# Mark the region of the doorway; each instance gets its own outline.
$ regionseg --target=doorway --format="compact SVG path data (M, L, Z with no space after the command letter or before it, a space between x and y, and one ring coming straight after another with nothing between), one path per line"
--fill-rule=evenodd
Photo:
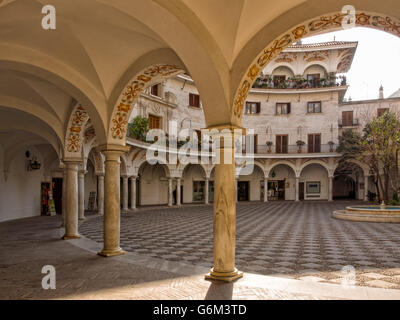
M283 180L279 180L275 181L268 181L268 200L273 201L281 200L285 200L285 181Z
M249 201L249 182L247 181L238 181L238 201Z
M304 182L299 182L299 200L304 200L305 195L304 193L305 189L305 185Z
M53 195L53 197L55 204L56 213L60 214L61 212L62 214L62 189L63 179L61 178L53 178L52 181L52 185L53 191L52 189Z

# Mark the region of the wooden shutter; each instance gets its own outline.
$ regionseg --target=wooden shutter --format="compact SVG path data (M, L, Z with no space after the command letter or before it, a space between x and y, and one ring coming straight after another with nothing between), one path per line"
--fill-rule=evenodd
M318 152L317 153L321 152L321 135L319 134L315 134L314 137L315 137L314 146L314 152Z
M256 133L254 136L254 153L257 153L258 140L258 136Z
M281 147L281 136L277 135L276 138L276 153L281 153L282 148Z
M153 85L151 88L151 94L155 96L158 96L158 85Z
M290 114L291 112L291 105L289 102L287 105L287 114Z
M312 134L309 134L308 137L308 153L312 153L314 149L314 138Z
M353 111L345 111L343 112L342 113L342 125L345 126L352 126L353 124Z
M259 114L260 113L260 109L261 105L260 102L257 102L256 107L256 113Z
M286 135L284 136L282 136L282 153L288 153L288 136Z

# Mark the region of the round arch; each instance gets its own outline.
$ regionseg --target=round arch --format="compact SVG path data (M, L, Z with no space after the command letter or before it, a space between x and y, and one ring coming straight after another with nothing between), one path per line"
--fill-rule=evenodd
M331 168L329 168L328 164L321 160L312 159L314 160L310 160L304 163L303 163L299 169L299 176L300 176L304 169L310 165L315 164L319 165L325 169L327 173L328 176L330 176L333 174Z
M236 122L240 122L242 116L244 104L251 88L260 73L265 67L272 60L287 47L305 37L334 31L342 28L342 22L348 13L330 11L332 12L312 18L292 27L272 41L268 41L269 44L262 50L259 44L262 38L270 38L266 31L272 26L266 26L248 43L235 60L232 74L233 78L232 81L234 84L232 88L236 88L233 93L233 105L232 112ZM387 32L400 37L400 19L384 14L380 14L362 10L363 11L356 11L356 17L355 26L368 27ZM249 56L257 57L249 64L247 64ZM244 70L238 67L243 64L249 66ZM285 14L288 15L293 15L293 10ZM299 17L310 15L305 13ZM315 2L316 8L320 7ZM254 53L256 49L259 53ZM293 21L299 20L295 18Z
M270 172L276 167L280 165L285 165L291 168L292 169L295 176L295 177L299 176L297 174L299 171L294 164L289 161L283 160L273 163L267 170L266 173L267 173L266 177L269 177Z

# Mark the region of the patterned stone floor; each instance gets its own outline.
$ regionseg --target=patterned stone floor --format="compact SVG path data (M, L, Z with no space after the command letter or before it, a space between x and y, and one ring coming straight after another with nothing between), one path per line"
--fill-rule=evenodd
M332 212L353 203L341 201L339 202L303 202L299 203L289 202L247 203L239 204L237 212L237 240L236 263L239 269L246 272L318 282L341 283L347 273L341 271L344 266L351 266L355 268L355 277L356 285L382 288L400 289L400 225L342 221L331 218ZM122 214L121 223L121 246L124 250L145 256L171 261L177 261L199 266L212 267L212 206L185 206L181 208L155 208ZM80 225L80 232L87 237L102 244L102 217L92 217Z

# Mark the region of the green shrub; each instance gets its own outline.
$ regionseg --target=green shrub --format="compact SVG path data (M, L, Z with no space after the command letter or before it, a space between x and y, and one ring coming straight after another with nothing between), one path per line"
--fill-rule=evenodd
M138 117L135 117L132 123L129 123L128 128L128 134L129 136L139 140L144 141L146 140L146 135L149 129L148 125L150 121L146 118L140 116L136 116Z

